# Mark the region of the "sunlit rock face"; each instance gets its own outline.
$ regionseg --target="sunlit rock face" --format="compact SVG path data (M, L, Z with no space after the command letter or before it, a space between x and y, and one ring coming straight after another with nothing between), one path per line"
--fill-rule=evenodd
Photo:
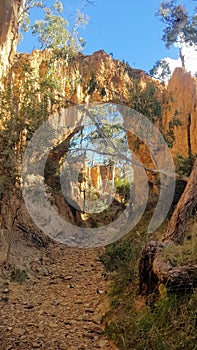
M138 79L141 86L146 86L147 83L152 81L152 78L142 70L130 68L125 64L118 60L114 60L112 57L101 50L89 56L79 54L73 59L67 62L63 59L59 59L54 66L58 80L62 87L62 93L66 98L74 103L103 102L114 101L112 102L127 103L131 102L131 96L130 91L133 85L134 80ZM16 75L19 73L17 68L21 62L29 62L30 66L35 69L35 74L40 77L44 76L47 70L47 62L52 56L52 51L48 49L44 51L34 50L31 55L23 54L18 54L18 62L16 61L14 71Z
M26 76L22 68L23 64L32 67L36 85L46 76L49 61L51 70L55 70L56 77L61 87L60 95L68 102L68 106L75 104L90 104L96 102L109 102L132 106L132 100L131 93L136 78L142 89L150 82L154 81L157 87L158 97L163 106L163 114L161 119L156 126L166 133L169 127L169 123L176 110L179 114L176 117L180 119L182 125L174 128L175 138L175 144L171 151L173 155L180 154L184 156L188 155L187 136L187 118L189 111L191 115L191 141L193 154L197 153L196 128L196 80L191 75L181 68L176 69L167 87L163 84L154 80L143 71L130 68L122 62L115 60L103 51L96 52L90 56L79 54L69 62L63 58L52 60L53 54L52 50L46 50L44 51L34 50L31 55L25 54L17 54L12 71L12 77L20 92L23 91ZM137 163L141 163L145 168L155 169L155 160L150 151L149 144L142 144L137 151L132 138L132 134L127 130L128 143L131 153L137 157ZM100 188L102 183L100 169L94 168L92 176L94 185L96 189ZM58 120L58 127L63 126L68 117L65 119L62 113ZM147 171L147 176L150 183L155 183L155 176ZM139 181L139 188L142 188L143 179L135 175L135 182ZM72 111L69 124L73 126L74 120ZM165 163L166 156L165 152L162 154L163 160ZM58 142L63 142L69 133ZM157 156L161 155L161 150L159 148ZM144 196L142 195L142 204L144 200ZM137 174L138 167L134 172Z
M0 76L1 80L5 76L12 61L16 48L18 36L17 31L18 33L18 17L23 0L1 0L0 3Z
M178 153L186 157L188 154L188 127L190 128L191 142L191 149L193 154L197 154L197 81L195 77L194 77L183 68L179 67L180 68L176 68L169 82L167 89L165 101L166 103L168 99L168 103L163 116L163 124L166 130L168 127L168 125L171 120L173 115L177 114L176 117L181 121L181 126L175 127L174 129L175 139L175 143L172 149L172 153L175 157ZM189 123L188 117L189 113L191 117L191 123L190 127L189 127L188 123Z
M105 102L120 103L128 105L132 105L132 98L130 92L136 79L143 89L148 83L154 80L147 74L141 70L131 68L126 64L118 60L113 59L111 55L106 54L103 49L88 56L79 53L73 60L69 61L62 59L58 60L54 65L56 76L61 85L61 94L69 103L82 104L86 104L94 102ZM182 68L176 68L170 81L167 87L160 83L154 81L158 88L158 97L163 105L163 112L162 119L159 125L166 133L169 127L169 123L174 115L178 112L176 116L180 121L182 125L174 128L175 142L171 152L174 156L178 154L185 156L188 154L188 138L187 133L188 125L188 112L191 116L191 124L190 129L192 154L197 153L197 108L196 110L197 98L196 79ZM23 87L23 80L22 71L20 65L27 62L33 69L38 82L44 76L47 70L47 63L52 56L52 50L46 50L44 51L34 50L31 55L23 54L18 54L16 57L12 72L13 72L13 78L19 89ZM7 27L0 33L1 43L1 52L8 52L10 47L9 39L9 33L12 33L13 27L13 21L11 21L12 27ZM146 166L151 165L151 158L147 149L142 152L142 163L146 160ZM1 13L6 10L8 2L4 0L0 5L2 9ZM7 60L3 60L1 55L1 71L5 69ZM0 17L1 29L5 20L4 17ZM10 8L9 16L13 16L13 8Z
M58 81L61 86L60 94L68 101L68 105L77 104L90 104L96 102L110 102L128 105L132 105L132 96L131 91L135 82L137 80L141 88L145 88L148 83L153 82L153 80L148 74L141 70L132 68L125 63L118 60L114 60L111 55L109 55L102 50L96 52L89 56L79 54L73 59L69 61L60 58L55 62L51 59L53 55L52 50L48 49L44 51L34 50L31 55L25 54L18 54L17 58L13 67L13 78L20 91L23 89L25 76L22 71L21 65L28 63L33 70L35 81L39 82L45 75L47 71L47 65L49 61L55 65L50 69L55 69L55 74ZM158 97L162 101L162 93L164 89L164 85L154 80L154 82L158 87ZM143 161L144 163L144 152L142 152Z
M89 56L78 54L73 61L67 62L63 59L58 61L55 67L57 77L62 86L62 94L68 101L79 104L95 102L109 102L131 105L132 103L130 92L133 86L134 81L137 79L142 88L149 82L153 81L151 77L143 71L138 69L133 69L126 64L117 60L113 59L112 55L108 55L102 49ZM172 151L173 156L180 154L184 156L188 156L188 130L189 128L191 139L191 149L193 154L197 153L197 80L189 73L184 69L179 67L175 69L167 88L158 82L158 98L163 101L164 111L160 125L167 132L170 122L175 114L182 126L174 127L175 141ZM23 0L0 0L0 78L2 83L12 65L17 43L18 17ZM43 52L36 50L30 55L22 54L18 54L15 59L13 70L13 77L19 89L22 88L24 77L21 76L20 63L28 61L30 65L35 70L35 77L41 78L45 75L47 62L52 54L51 50L46 50ZM187 119L190 114L190 121Z

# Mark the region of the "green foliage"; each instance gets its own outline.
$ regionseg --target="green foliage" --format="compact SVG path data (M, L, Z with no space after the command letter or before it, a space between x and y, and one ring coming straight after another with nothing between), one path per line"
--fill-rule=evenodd
M168 80L170 78L171 74L171 72L170 67L168 63L165 59L161 59L161 60L156 61L153 67L150 71L149 74L157 79L164 80Z
M157 93L157 86L155 82L149 82L143 87L139 79L134 79L133 86L131 90L130 91L130 99L131 97L130 105L133 109L142 114L146 117L153 123L161 119L162 113L161 101L159 101ZM135 151L139 151L140 146L142 142L136 135L131 135L129 136L130 140L130 144L132 143ZM147 136L149 132L149 130L148 129L147 132Z
M42 8L44 6L45 2L45 0L24 0L23 7L23 11L29 12L28 11L32 8L36 7L40 7Z
M158 87L156 82L152 81L147 82L143 83L139 77L139 73L129 65L129 63L123 61L123 67L124 71L128 73L128 74L132 79L133 83L130 89L130 101L129 106L145 116L150 119L153 123L157 120L161 118L162 114L162 107L161 102L158 97Z
M175 138L174 131L175 127L177 128L182 125L182 123L178 117L176 116L180 114L179 113L177 110L171 119L168 124L168 129L163 135L167 143L169 148L172 148L176 140Z
M163 250L163 255L168 262L173 266L187 265L190 264L197 264L197 257L196 253L197 249L197 224L195 224L192 229L191 229L186 233L186 237L183 245L179 245L173 246L175 245L170 245Z
M151 213L147 213L148 214L143 220L139 228L140 236L136 240L137 236L133 229L124 242L119 241L107 248L102 259L106 269L113 272L113 282L110 295L111 299L111 309L106 316L107 318L106 332L115 342L120 350L128 350L132 349L141 350L158 350L162 349L171 350L187 349L191 350L195 349L196 339L197 315L196 311L197 303L197 295L195 290L189 294L169 294L161 296L156 296L154 304L151 302L149 307L145 302L145 298L138 297L138 265L139 253L142 248L144 238L143 233L146 228L146 221ZM196 262L196 245L192 246L196 237L196 228L193 229L191 238L188 230L186 245L178 255L176 260L175 256L177 251L169 250L163 253L169 258L173 260L174 265L181 263L192 262ZM122 250L122 244L125 248ZM129 245L129 250L126 249Z
M172 0L167 2L163 1L160 6L158 13L157 13L160 17L161 21L165 23L166 27L164 31L163 39L166 44L166 47L169 48L176 42L184 43L188 44L192 46L197 44L197 17L196 13L190 18L187 10L183 4L176 5L176 1Z
M113 272L113 271L121 269L123 266L128 265L133 257L131 246L129 241L128 240L124 240L115 243L107 247L106 251L100 256L100 261L104 264L106 271L108 271Z
M120 350L128 350L132 349L141 350L176 350L185 349L192 350L196 348L197 306L197 294L195 289L189 294L170 294L156 295L147 300L139 295L139 278L138 273L140 253L143 249L146 238L146 232L149 221L154 205L153 208L146 211L142 218L135 228L129 233L125 239L115 243L107 248L104 254L104 265L106 269L114 272L108 276L112 278L110 298L111 298L111 309L106 316L106 332L114 341ZM163 254L175 265L196 262L196 224L188 227L186 235L186 241L183 247L175 247L175 250L166 249ZM148 241L156 239L162 235L162 230L165 231L166 227L165 224L155 237L148 237ZM122 254L121 245L130 247L131 253L125 249L124 251L126 255ZM123 256L125 256L118 265L116 256ZM195 217L191 221L195 223Z
M152 211L152 206L151 209L148 209L134 229L129 232L127 236L112 244L106 247L105 252L101 255L100 259L104 265L106 271L113 272L113 278L111 286L111 290L110 295L111 295L112 313L117 309L118 311L120 305L125 297L127 300L127 288L131 289L131 285L134 289L138 278L138 270L139 260L140 254L143 248L147 233L147 229L150 218ZM128 311L124 309L122 310L125 314ZM133 301L131 298L131 304Z
M98 87L98 82L97 82L94 74L92 71L91 76L90 81L89 81L87 93L90 95L92 95L94 92Z
M115 180L115 185L116 193L118 193L120 197L124 200L124 202L128 201L130 197L131 185L129 181L127 180L129 179L122 178L124 179L119 179Z
M30 28L30 13L31 9L35 8L35 7L39 8L43 8L45 3L45 0L40 0L42 1L36 0L25 0L23 3L21 10L21 11L19 14L18 20L19 30L19 39L22 40L23 38L23 33L28 32Z
M128 350L132 349L141 350L177 350L184 349L191 350L195 349L196 343L196 336L197 316L196 312L197 302L197 296L195 292L192 294L179 296L175 294L169 295L159 300L154 306L154 308L150 308L142 303L138 311L135 307L135 296L128 292L120 299L117 314L117 321L108 323L106 329L108 335L114 339L120 350Z
M11 188L16 185L16 180L20 175L20 163L25 149L26 141L31 138L35 131L48 116L58 107L64 106L61 100L55 98L55 90L57 93L59 87L55 73L51 71L51 61L47 68L47 62L46 65L46 74L42 76L37 76L31 65L30 61L21 59L18 63L18 69L19 79L17 85L12 79L7 81L5 87L0 89L0 121L2 128L0 139L0 163L1 167L0 190L2 194L6 189ZM19 84L22 80L23 84ZM45 136L47 138L47 132Z
M79 32L88 22L88 17L78 10L77 11L75 19L73 26L71 30L68 29L69 25L68 21L64 18L63 13L63 5L61 1L55 0L54 4L50 7L47 7L46 0L25 0L20 12L18 20L19 28L19 38L22 39L23 37L23 33L30 31L30 14L32 9L36 7L41 9L44 13L44 18L40 20L36 20L34 24L31 27L32 35L37 36L42 48L43 49L47 48L60 49L68 55L68 54L72 55L82 50L85 45L85 43Z
M177 6L177 1L172 0L170 1L163 1L161 4L157 14L160 18L160 19L166 26L163 32L164 33L162 39L165 43L167 48L171 48L172 45L176 43L180 46L180 57L182 60L182 64L184 67L184 57L181 51L183 44L186 44L192 46L197 46L197 15L195 10L194 15L190 17L189 13L183 4L178 4Z
M57 0L52 7L53 8L44 7L44 12L45 16L44 19L35 21L34 25L32 27L32 34L38 37L42 49L48 48L59 49L65 49L73 53L81 51L85 43L83 39L79 35L79 28L87 24L87 17L78 10L77 15L73 28L71 32L68 29L68 21L62 16L63 6L61 1Z
M102 164L112 172L112 165L116 164L116 167L125 165L126 162L130 162L130 156L126 133L123 124L122 116L119 112L116 106L112 104L104 105L101 104L95 108L95 112L84 114L83 119L84 126L79 133L75 134L70 144L69 150L72 154L70 160L72 164L76 156L76 162L81 161L86 159L86 163L91 164L97 164L99 158L99 164ZM92 84L90 88L94 89L96 85ZM77 159L78 157L82 159Z
M177 174L181 176L189 176L191 172L194 162L197 156L197 155L193 156L192 159L188 157L184 157L181 155L177 155L174 160L176 171Z
M119 240L106 247L105 252L101 256L101 260L106 270L112 272L116 272L115 279L111 290L119 291L115 294L113 291L114 296L121 297L120 290L122 290L122 284L124 284L124 289L128 284L127 282L135 281L135 279L138 275L138 262L141 252L143 248L147 233L147 229L154 206L153 204L149 205L141 219L135 227L135 228L130 231L126 237ZM154 205L157 200L158 199L154 198Z
M140 113L141 113L147 117L153 122L154 122L159 119L160 119L162 114L161 103L158 99L157 94L157 87L155 83L151 82L147 83L145 87L143 88L138 80L135 80L133 86L133 87L130 92L131 100L131 107Z
M27 274L25 270L22 270L18 268L13 268L13 269L10 274L10 277L11 281L20 283L20 284L24 283L27 278L28 278Z

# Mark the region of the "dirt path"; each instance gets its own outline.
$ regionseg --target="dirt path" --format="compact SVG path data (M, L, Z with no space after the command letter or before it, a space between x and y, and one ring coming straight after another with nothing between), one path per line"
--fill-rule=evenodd
M103 269L98 259L98 250L94 249L79 249L64 247L54 247L51 251L48 257L43 256L32 263L32 268L34 272L34 277L22 284L12 282L1 292L9 298L7 302L1 300L0 305L0 350L30 350L34 349L57 350L81 350L86 349L91 350L95 349L112 350L116 349L114 345L107 339L103 332L102 316L107 310L108 305L107 296L107 283L103 276Z

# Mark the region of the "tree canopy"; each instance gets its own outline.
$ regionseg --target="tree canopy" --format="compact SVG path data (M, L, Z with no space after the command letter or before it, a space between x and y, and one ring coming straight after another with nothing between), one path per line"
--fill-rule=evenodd
M168 80L170 78L171 74L171 70L169 64L165 59L160 59L162 60L157 60L152 68L149 72L151 76L155 77L157 79L164 80Z
M183 45L196 46L197 44L197 14L195 9L193 16L192 14L191 17L188 11L183 4L177 4L177 1L173 0L168 1L163 1L160 6L158 10L157 14L160 18L160 19L166 26L164 30L162 39L165 43L166 47L169 49L173 44L177 44L179 48L179 52L182 63L182 66L185 66L184 57L182 51Z
M36 7L42 9L44 13L44 18L35 21L35 22L31 27L32 35L37 36L41 49L51 48L56 49L63 49L70 50L72 53L81 51L85 44L85 42L81 36L80 37L79 29L85 26L88 22L88 17L84 13L79 10L77 12L74 23L71 29L69 29L69 23L63 15L63 6L62 1L56 0L51 7L46 6L46 1L44 0L40 1L36 0L28 0L24 2L19 18L19 24L21 32L25 32L29 31L30 27L30 12L32 8Z

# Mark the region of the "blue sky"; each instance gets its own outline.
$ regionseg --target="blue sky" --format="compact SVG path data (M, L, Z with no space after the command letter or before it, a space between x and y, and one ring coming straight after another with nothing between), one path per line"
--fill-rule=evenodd
M88 26L80 32L86 42L86 46L83 52L86 54L91 54L95 51L103 49L108 53L113 53L113 57L118 59L127 61L132 67L149 71L152 67L155 61L168 56L175 59L179 56L176 48L172 48L171 50L167 50L161 39L164 26L155 15L155 13L161 2L160 0L124 0L120 1L110 0L96 0L93 6L89 5L84 8L84 12L90 17ZM84 0L63 0L64 12L64 16L72 23L77 8L83 9ZM40 47L36 39L28 34L25 34L24 41L19 45L18 50L25 52L31 52L31 50ZM195 6L197 6L197 2L193 0L180 0L191 13ZM32 24L35 19L39 19L41 15L39 11L34 9L31 14ZM49 0L45 2L49 5L54 1Z

